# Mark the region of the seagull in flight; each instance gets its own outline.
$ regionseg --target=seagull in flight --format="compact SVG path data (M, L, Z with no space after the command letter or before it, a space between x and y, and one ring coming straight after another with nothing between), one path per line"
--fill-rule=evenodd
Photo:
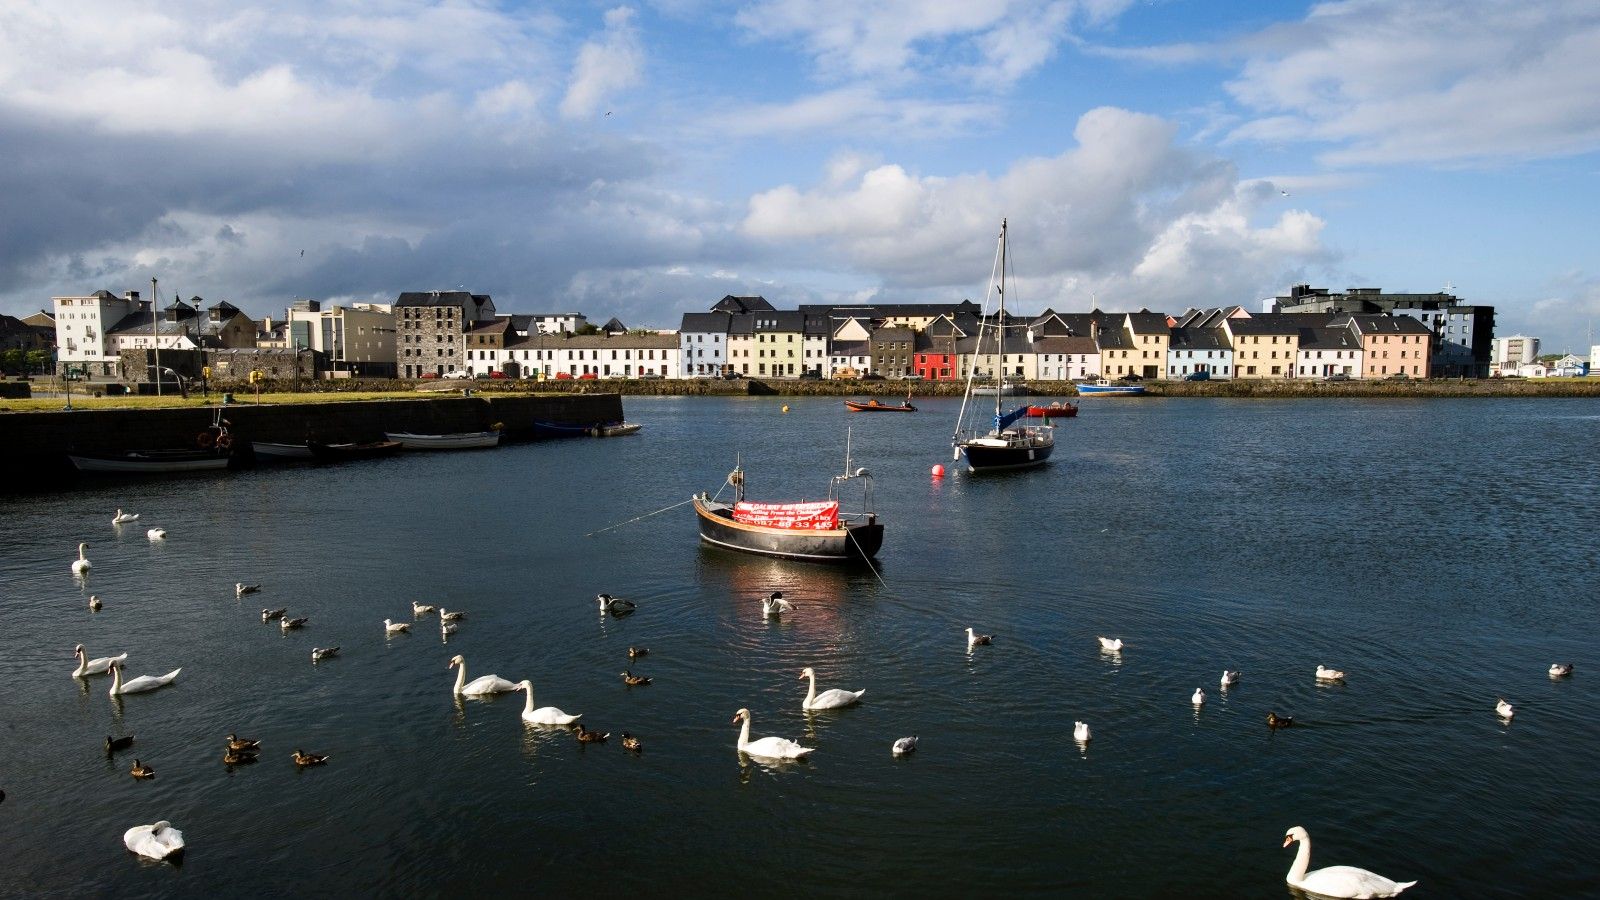
M1280 194L1286 197L1291 196L1289 191L1280 189Z

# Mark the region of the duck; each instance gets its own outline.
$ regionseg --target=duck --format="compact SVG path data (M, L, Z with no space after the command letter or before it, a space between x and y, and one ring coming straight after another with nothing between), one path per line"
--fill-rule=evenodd
M1101 649L1106 651L1117 652L1123 649L1123 642L1121 638L1112 639L1101 636L1097 638L1099 642Z
M166 860L180 855L185 845L183 833L172 826L170 822L162 820L150 825L133 826L124 833L124 843L128 850L142 856L157 860Z
M898 738L892 745L891 750L893 756L903 756L915 752L917 745L918 737L914 736Z
M770 617L793 611L793 606L789 601L785 600L781 591L776 591L761 600L764 617Z
M968 648L970 649L976 646L983 645L992 645L993 635L978 634L974 632L973 628L967 626L966 631Z
M1279 716L1274 712L1269 712L1266 717L1266 721L1270 729L1277 729L1291 727L1294 723L1293 717Z
M1514 706L1503 698L1499 698L1495 708L1498 715L1502 718L1508 720L1512 718L1515 714L1515 710Z
M1554 678L1567 677L1573 674L1573 666L1569 663L1553 663L1549 669L1549 677Z
M166 539L168 533L165 529L158 526L147 530L147 538L151 541L160 541Z
M1316 670L1316 678L1320 681L1343 681L1345 677L1345 672L1325 667L1319 664Z
M78 662L70 677L79 678L90 675L107 673L113 664L124 663L129 653L125 652L117 656L100 658L88 661L85 649L81 643L75 646L74 655Z
M123 509L118 508L112 520L112 525L119 525L137 521L140 516L136 513L126 513Z
M311 655L311 660L315 663L332 657L338 654L340 647L336 646L329 648L312 648Z
M1283 844L1285 848L1297 841L1301 844L1285 880L1289 885L1320 896L1336 898L1383 898L1392 897L1415 885L1416 881L1396 882L1367 870L1348 866L1334 866L1307 872L1311 850L1309 834L1304 827L1296 826L1287 831Z
M738 751L753 756L774 759L802 759L813 752L816 748L806 747L794 741L774 736L765 737L752 742L749 738L752 716L748 709L740 709L733 718L733 723L743 722L737 745Z
M309 620L309 617L304 617L292 618L285 616L279 619L281 631L286 631L305 627Z
M637 609L637 604L628 600L614 597L604 592L596 596L602 614L607 613L618 617L632 613Z
M238 750L228 747L224 749L223 760L226 765L240 765L258 762L258 752L251 750Z
M857 703L865 691L851 691L840 689L831 689L820 694L816 690L816 682L814 669L808 666L800 674L799 678L811 680L807 696L803 702L803 710L820 710L845 707Z
M570 715L555 707L550 706L534 709L534 700L533 687L530 680L523 680L518 684L517 688L526 691L525 707L521 714L521 718L530 724L549 725L570 725L580 718L582 714Z
M261 614L262 622L265 623L277 619L282 619L287 613L287 608L273 609L275 610L262 609Z
M118 751L131 747L134 741L134 736L129 735L117 738L107 736L105 740L105 751L108 756Z
M241 583L236 583L235 589L237 599L246 595L259 592L262 588L262 584L248 585Z
M1074 740L1080 743L1088 743L1092 738L1090 726L1085 722L1079 721L1075 721L1074 726Z
M1225 690L1236 685L1240 678L1241 673L1237 671L1224 670L1220 679L1220 687Z
M89 597L89 608L93 611L99 611L103 608L103 604L96 594Z
M420 617L435 612L437 608L435 606L416 602L412 602L414 617Z
M630 660L641 658L649 654L649 649L640 647L628 647L628 656Z
M576 737L580 743L598 743L605 742L611 734L587 730L583 724L579 723L572 726L575 732Z
M440 606L439 611L440 620L444 622L455 622L465 618L466 614L460 611L451 612L446 610Z
M151 691L171 684L182 670L178 668L163 676L140 676L124 682L121 675L122 663L112 663L110 670L112 675L112 685L108 694L113 697L123 694Z
M261 744L261 740L243 739L238 738L236 734L230 733L225 738L227 748L237 751L254 752L258 752Z
M649 685L652 680L650 677L632 675L631 669L620 674L626 685L631 686L640 686Z
M621 734L621 744L626 749L634 752L638 752L642 750L642 742L636 737L625 732Z
M390 635L409 632L411 626L406 623L394 623L385 618L384 623L386 635Z
M300 767L306 767L322 765L328 762L330 755L326 754L305 753L297 748L293 751L292 758L295 764Z
M466 664L463 655L456 655L449 660L447 668L457 668L458 672L452 693L457 696L483 696L518 690L518 684L492 674L481 676L468 683L466 681Z
M142 780L156 777L152 767L143 764L136 757L129 771L133 778Z
M1206 701L1206 695L1202 688L1197 687L1197 688L1191 698L1192 704L1197 707L1204 705Z
M87 542L78 544L78 558L71 565L71 571L76 575L86 575L92 568L90 561L86 557Z

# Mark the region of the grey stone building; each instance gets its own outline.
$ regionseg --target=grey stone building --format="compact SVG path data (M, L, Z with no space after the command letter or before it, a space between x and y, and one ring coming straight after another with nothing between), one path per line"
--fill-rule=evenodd
M417 378L426 374L443 375L450 372L467 370L465 333L496 319L494 304L489 295L477 295L464 291L432 291L428 292L402 292L394 305L397 364L402 378Z

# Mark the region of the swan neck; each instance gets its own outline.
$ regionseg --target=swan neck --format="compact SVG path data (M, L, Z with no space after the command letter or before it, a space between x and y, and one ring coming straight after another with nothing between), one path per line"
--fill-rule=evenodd
M454 685L454 694L462 694L466 678L466 669L464 661L456 666L457 670L457 676Z
M1309 865L1309 860L1311 851L1309 834L1299 838L1296 857L1287 877L1289 884L1298 885L1303 882Z
M534 709L534 697L531 683L525 683L524 688L526 695L524 714L531 714ZM459 679L458 681L458 691L459 689Z
M115 665L111 667L112 681L112 685L109 692L112 696L119 694L122 686L121 667Z
M749 715L743 716L743 722L739 738L738 744L741 748L748 746L751 727L751 720Z
M810 705L816 698L816 681L814 673L808 675L809 686L808 693L805 700L806 705Z

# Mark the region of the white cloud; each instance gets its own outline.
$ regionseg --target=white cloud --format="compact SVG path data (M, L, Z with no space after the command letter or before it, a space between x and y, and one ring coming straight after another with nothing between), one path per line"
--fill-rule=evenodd
M638 32L633 23L634 9L619 6L605 13L605 28L597 38L587 42L580 48L567 91L560 108L561 114L569 119L591 116L601 111L601 106L620 92L638 84L642 78L645 58Z
M877 88L862 83L779 103L744 106L709 116L704 123L705 128L730 136L751 137L778 135L852 135L864 133L892 133L902 137L941 136L970 130L978 125L999 118L999 110L994 105L978 102L923 100L909 97L887 98Z

